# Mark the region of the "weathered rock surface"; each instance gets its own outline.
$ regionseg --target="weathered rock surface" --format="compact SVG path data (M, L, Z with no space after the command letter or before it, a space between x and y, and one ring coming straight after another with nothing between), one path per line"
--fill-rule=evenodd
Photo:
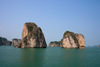
M10 46L16 46L20 43L21 39L17 39L16 38L12 39L12 45Z
M7 46L11 46L12 42L10 41L5 41L5 44L3 45Z
M54 41L49 43L49 47L60 47L60 41Z
M29 22L31 23L26 23L24 24L24 28L22 34L22 39L18 47L17 45L16 47L27 48L46 48L47 45L45 40L44 35L40 27L39 27L34 23L33 23Z
M12 42L7 40L6 38L0 37L0 46L11 46Z
M66 48L85 48L85 40L83 35L81 34L76 34L72 32L66 31L63 36L63 39L61 41L61 47Z

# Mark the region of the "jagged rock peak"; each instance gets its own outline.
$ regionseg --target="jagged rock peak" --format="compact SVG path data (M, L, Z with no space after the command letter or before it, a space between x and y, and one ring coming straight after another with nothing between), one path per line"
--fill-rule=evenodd
M29 22L30 23L25 23L24 26L22 34L22 39L20 44L21 48L35 48L33 47L40 48L45 48L47 45L45 40L44 35L41 28L36 25L35 23Z
M61 41L61 47L66 48L85 48L85 40L83 35L81 34L76 34L72 32L68 31L66 31L63 36L63 39Z

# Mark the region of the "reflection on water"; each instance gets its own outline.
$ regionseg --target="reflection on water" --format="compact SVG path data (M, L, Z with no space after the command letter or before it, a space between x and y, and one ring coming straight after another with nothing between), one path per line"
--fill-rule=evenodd
M6 47L2 46L4 47L0 47L0 67L100 67L100 48L94 48L78 49L66 49L58 47L54 47L42 48L23 48L25 49L10 47Z
M63 60L65 61L63 61L66 67L77 67L75 66L80 67L84 67L85 65L85 49L63 49Z
M42 67L43 63L42 63L45 57L45 52L46 48L26 48L21 50L21 55L20 60L21 64L20 62L21 67L25 67L32 66L36 66L39 65L37 66L41 65Z
M36 66L34 67L38 66L36 67L41 66L39 67L43 66L42 67L46 66L44 67L51 66L49 67L54 66L55 67L55 66L59 67L63 66L64 67L75 66L79 66L80 67L85 66L85 49L66 49L58 47L54 48L56 47L51 47L49 48L44 48L46 49L42 48L26 48L21 50L21 54L20 61L21 62L20 65L21 67L26 66L26 67L29 66Z

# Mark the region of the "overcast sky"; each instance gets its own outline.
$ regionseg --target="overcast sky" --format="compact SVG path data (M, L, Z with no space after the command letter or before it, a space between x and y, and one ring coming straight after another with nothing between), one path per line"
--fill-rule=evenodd
M3 37L7 38L8 40L12 40L13 38L17 38L21 39L22 34L23 26L25 23L26 22L32 22L36 23L39 27L41 27L45 37L47 43L48 45L50 41L60 41L63 37L64 32L68 30L73 32L76 33L83 34L85 38L86 43L86 47L87 46L99 45L100 43L100 0L0 0L0 36Z

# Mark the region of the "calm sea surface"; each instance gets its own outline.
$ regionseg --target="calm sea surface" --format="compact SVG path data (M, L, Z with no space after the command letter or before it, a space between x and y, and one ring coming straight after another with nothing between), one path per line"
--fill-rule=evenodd
M95 47L94 49L93 47L84 49L66 49L59 47L55 47L39 48L25 48L23 49L19 48L15 48L11 46L0 46L0 67L100 67L100 48L96 47L98 48Z

